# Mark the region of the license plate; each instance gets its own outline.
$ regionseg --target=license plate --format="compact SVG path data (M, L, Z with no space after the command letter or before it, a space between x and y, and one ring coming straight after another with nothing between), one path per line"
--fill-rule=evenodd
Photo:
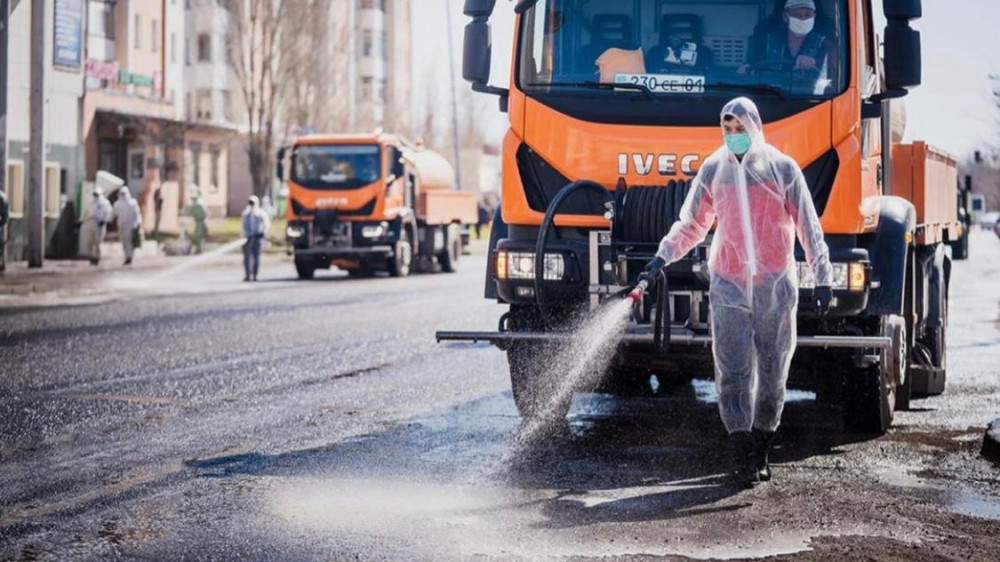
M662 93L705 93L705 76L682 75L647 74L615 74L615 84L634 84L644 86L653 92Z

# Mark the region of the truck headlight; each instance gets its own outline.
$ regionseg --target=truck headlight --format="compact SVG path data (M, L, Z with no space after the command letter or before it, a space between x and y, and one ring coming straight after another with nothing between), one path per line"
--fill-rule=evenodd
M367 238L379 238L385 235L386 231L385 225L380 224L378 225L366 225L361 228L361 233L362 237Z
M302 226L298 225L288 225L286 228L286 236L290 239L296 239L300 238L305 235L305 230Z
M859 292L864 290L866 283L866 271L863 263L857 262L848 263L832 263L832 289L849 290L853 292ZM798 262L799 288L804 289L813 289L816 284L812 269L805 262Z
M498 279L510 279L529 280L535 278L535 254L530 252L513 252L501 251L497 253L496 274ZM557 281L563 278L565 271L565 262L561 253L546 253L543 262L544 269L542 278L547 281Z

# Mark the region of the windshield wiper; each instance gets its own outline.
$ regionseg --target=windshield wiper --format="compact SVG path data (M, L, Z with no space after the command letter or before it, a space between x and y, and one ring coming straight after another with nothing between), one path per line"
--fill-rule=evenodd
M743 90L764 93L768 93L776 96L782 99L782 101L789 101L786 93L781 89L773 86L760 84L717 83L715 82L709 82L705 84L705 88L716 88L722 90L733 90L738 91Z
M579 87L604 90L612 90L618 88L644 92L651 101L658 102L657 98L647 86L641 84L625 83L584 82L569 83L565 82L556 82L549 84L532 84L533 86L550 87L556 86Z

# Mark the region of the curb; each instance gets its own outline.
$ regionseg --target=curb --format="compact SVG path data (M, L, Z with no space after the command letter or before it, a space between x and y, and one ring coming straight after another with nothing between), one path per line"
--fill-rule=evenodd
M1000 463L1000 417L989 424L985 434L981 451L982 456L996 463Z

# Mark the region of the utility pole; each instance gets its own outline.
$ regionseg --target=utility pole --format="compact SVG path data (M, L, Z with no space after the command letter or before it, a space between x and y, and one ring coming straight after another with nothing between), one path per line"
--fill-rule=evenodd
M38 268L43 266L45 238L44 219L44 162L45 158L44 127L45 93L44 82L45 60L45 14L47 1L42 0L32 0L31 5L31 20L29 121L30 131L29 156L29 193L27 209L28 217L28 235L27 242L29 267Z
M451 11L451 0L445 0L446 19L446 23L448 30L448 52L452 102L453 139L455 158L455 168L458 188L462 188L461 157L461 151L459 142L458 115L455 70L454 60L453 35ZM470 115L469 118L475 118Z
M6 180L7 160L6 150L7 146L7 100L8 64L9 8L8 0L0 0L0 191L7 192Z

